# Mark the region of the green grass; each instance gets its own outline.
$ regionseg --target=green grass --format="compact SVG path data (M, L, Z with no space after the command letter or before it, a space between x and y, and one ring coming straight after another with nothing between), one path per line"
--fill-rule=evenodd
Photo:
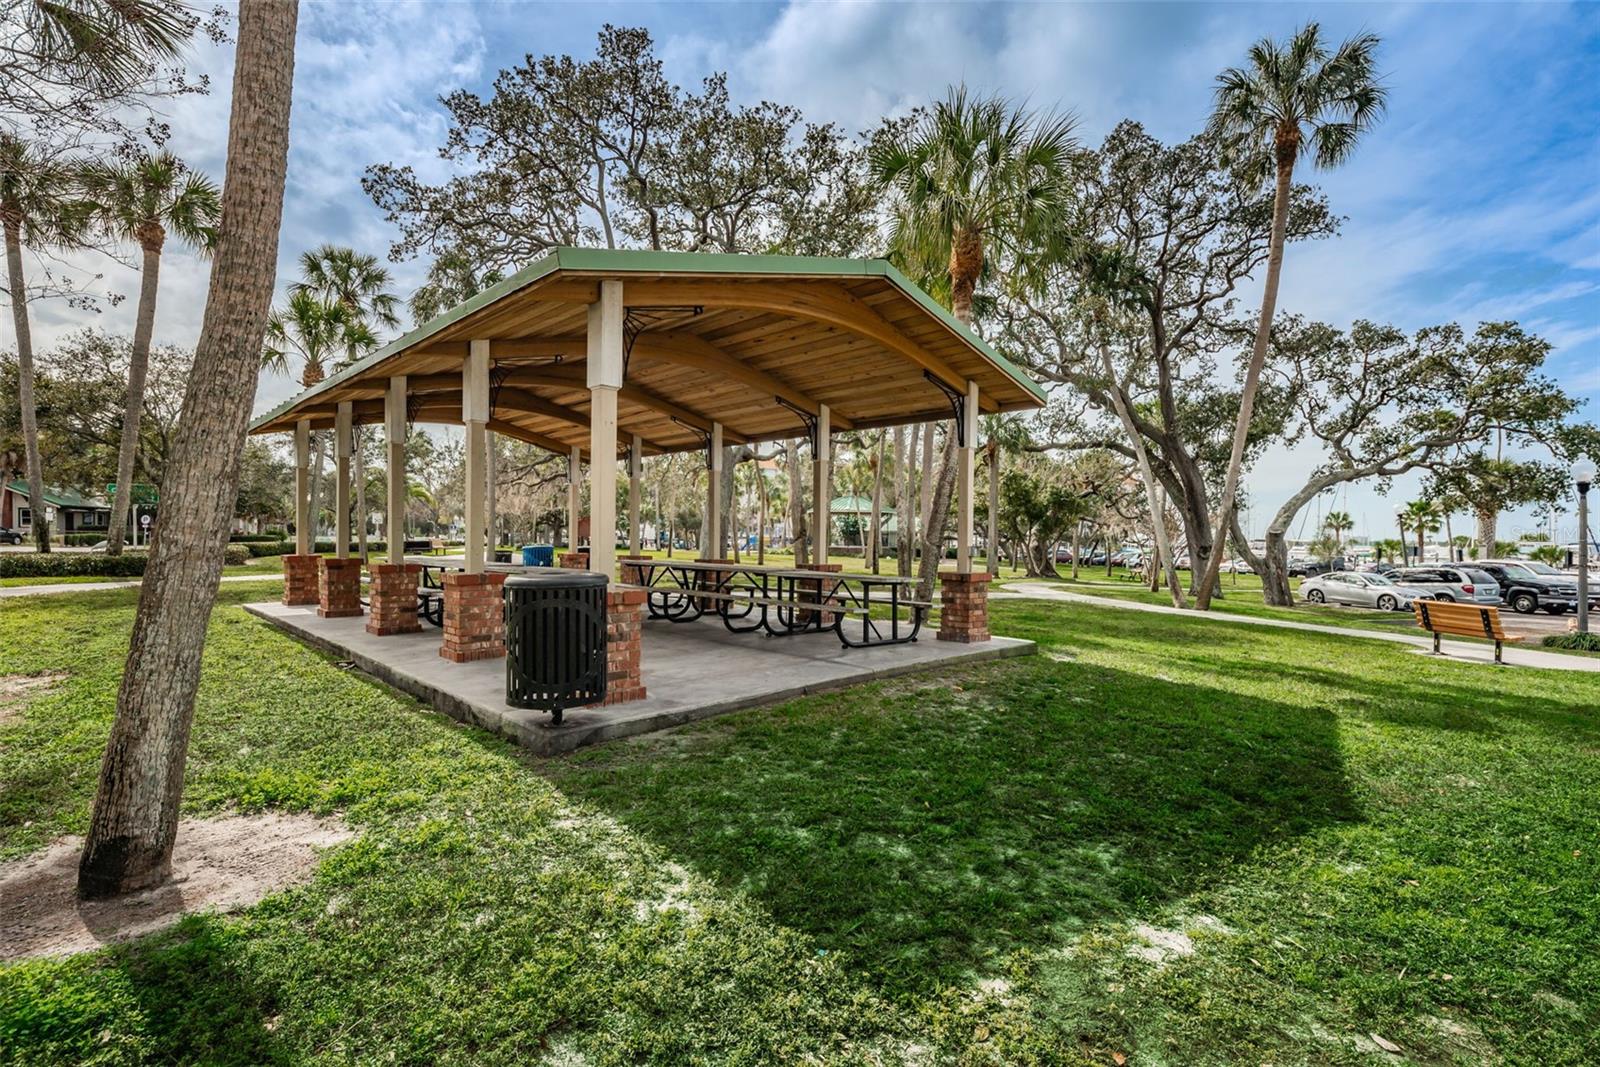
M1162 618L1063 603L995 602L993 629L1040 641L1040 656L828 694L542 762L429 713L252 620L236 606L276 587L233 584L214 615L185 795L190 813L267 807L341 813L362 836L331 854L314 881L233 918L201 917L130 948L0 969L0 1060L30 1063L570 1062L613 1063L1111 1063L1116 1053L1137 1064L1394 1062L1367 1035L1399 1043L1412 1063L1588 1063L1600 1058L1600 723L1600 677L1438 662L1380 642ZM0 615L0 673L68 672L0 733L0 855L17 856L84 825L135 596L111 591L7 603ZM1193 954L1143 959L1141 933L1188 931Z

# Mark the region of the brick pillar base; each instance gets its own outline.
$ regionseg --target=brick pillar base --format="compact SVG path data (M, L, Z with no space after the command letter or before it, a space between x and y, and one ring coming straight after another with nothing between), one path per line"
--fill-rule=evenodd
M620 567L620 581L627 585L648 586L655 561L651 556L628 556L617 557Z
M468 574L460 572L446 572L443 576L443 601L444 635L439 654L443 657L457 663L505 656L505 630L502 586L507 576L503 573Z
M319 561L318 615L325 618L354 617L364 614L360 603L360 579L362 564L360 558L324 558Z
M803 580L797 581L797 586L803 599L813 603L821 602L823 594L823 582L819 580ZM802 569L834 574L842 573L844 564L824 563L809 565ZM815 610L803 610L800 616L808 622L818 614ZM838 616L834 615L824 620L824 625L832 626L837 620Z
M290 554L282 557L285 583L282 604L290 605L315 604L319 602L319 572L318 567L321 557L314 554Z
M941 614L937 639L967 643L980 643L990 639L987 621L987 585L993 578L988 572L967 573L941 572Z
M375 635L388 635L419 631L417 588L421 566L409 564L374 564L369 564L369 615L365 630Z
M587 570L589 566L589 553L585 551L571 551L560 553L558 561L559 567L565 569Z
M643 588L632 586L611 586L607 592L607 693L602 705L612 705L646 698L646 693L640 671L641 643L644 606L647 594Z

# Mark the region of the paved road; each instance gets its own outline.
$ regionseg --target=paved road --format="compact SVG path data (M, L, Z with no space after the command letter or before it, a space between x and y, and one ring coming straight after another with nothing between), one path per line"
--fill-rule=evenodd
M1431 651L1432 638L1419 632L1388 632L1240 615L1178 609L1173 607L1076 593L1045 582L1012 582L993 595L1000 597L1008 595L1037 599L1055 600L1106 608L1179 615L1189 619L1205 619L1213 622L1272 627L1396 642ZM1506 645L1503 658L1510 665L1600 673L1600 659ZM1451 658L1493 664L1493 646L1485 643L1446 640L1441 644L1445 654ZM1562 617L1560 629L1564 632L1566 623Z
M31 586L0 587L0 598L24 597L81 592L139 588L143 579L129 579L131 580L84 583L60 583ZM273 571L255 575L223 576L220 582L257 582L283 578L282 572Z

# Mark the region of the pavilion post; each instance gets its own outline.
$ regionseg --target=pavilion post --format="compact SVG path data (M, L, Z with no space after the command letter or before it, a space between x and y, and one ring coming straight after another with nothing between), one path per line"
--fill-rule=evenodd
M349 548L351 533L350 515L351 505L351 480L350 475L353 431L353 403L348 401L338 403L335 420L335 459L336 465L335 516L335 558L342 560L349 558Z
M972 546L974 526L975 448L978 434L979 392L977 383L969 380L959 428L959 453L958 476L959 501L957 539L957 571L961 574L972 574Z
M641 505L642 477L642 459L643 443L641 437L636 434L631 437L629 460L629 494L628 503L629 553L634 556L640 556L642 549Z
M310 429L309 419L300 419L296 425L294 435L295 457L295 535L297 555L309 555L312 550L310 507Z
M385 404L385 423L387 454L387 517L386 530L389 562L393 564L404 563L406 491L405 453L406 433L406 375L390 377Z
M707 512L707 544L701 554L707 558L719 560L723 558L726 546L722 537L721 492L724 444L723 429L721 422L713 421L709 449Z
M598 301L588 305L587 376L590 393L590 502L591 536L589 569L611 577L615 569L617 449L617 397L624 377L623 284L616 281L601 281ZM630 509L636 498L636 490L630 490Z
M580 485L582 468L580 446L573 445L569 455L569 476L567 511L568 523L568 538L567 551L571 554L578 553L578 529L580 518Z
M465 573L480 574L485 571L485 519L487 423L490 403L489 388L490 340L476 339L470 342L469 352L463 368L462 414L465 427Z
M832 474L831 467L831 413L828 405L819 403L816 427L816 442L814 451L813 492L815 511L813 525L814 530L812 560L814 567L824 567L828 564L829 544L831 537Z

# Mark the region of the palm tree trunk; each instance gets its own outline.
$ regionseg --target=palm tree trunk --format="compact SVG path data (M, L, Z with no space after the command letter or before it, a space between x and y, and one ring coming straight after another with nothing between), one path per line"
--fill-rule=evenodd
M998 535L999 485L1000 451L998 442L991 440L988 444L988 516L986 528L986 569L991 576L999 576L999 559L997 551Z
M907 427L901 426L895 429L893 499L897 528L895 552L897 575L908 578L912 572L910 528L911 510L908 506L912 485L910 469L912 464L907 461ZM913 436L911 445L914 450L915 441Z
M247 0L241 5L220 226L205 314L171 458L165 473L164 501L142 587L130 647L79 871L78 892L85 898L107 897L159 884L169 876L190 733L208 622L216 594L239 480L241 455L256 385L275 272L286 168L297 4L280 0Z
M44 491L35 399L35 374L21 250L20 222L8 217L4 225L9 285L19 364L19 395L32 532L38 551L48 553L50 549L50 535Z
M789 480L789 521L794 562L797 567L805 567L809 560L809 536L806 525L806 511L804 497L804 480L801 475L798 442L790 441L785 443L785 463Z
M870 527L870 570L875 575L880 573L881 532L882 522L882 502L887 431L879 430L871 503L872 511Z
M358 556L364 565L368 562L369 556L367 525L368 512L366 498L366 474L364 466L364 442L361 426L354 426L352 430L353 441L352 474L355 484L356 531L358 546Z
M1267 272L1253 350L1243 386L1228 468L1219 507L1218 535L1214 547L1207 560L1205 574L1196 591L1196 606L1201 610L1209 610L1226 545L1226 533L1236 506L1239 481L1255 396L1266 357L1281 275L1294 157L1292 150L1286 153L1280 146L1277 162L1277 176Z
M311 549L314 554L320 525L321 495L324 468L325 436L324 431L314 431L311 436L314 449L314 459L309 490L309 499L308 520L311 525L310 537Z
M919 485L919 507L916 525L916 540L920 560L921 547L931 513L933 488L935 484L934 461L936 424L932 422L922 424L922 445L920 461L918 465Z
M121 555L132 497L135 459L138 443L157 296L161 253L161 247L146 245L143 250L140 298L130 356L129 376L119 446L116 485L107 540L107 555Z

